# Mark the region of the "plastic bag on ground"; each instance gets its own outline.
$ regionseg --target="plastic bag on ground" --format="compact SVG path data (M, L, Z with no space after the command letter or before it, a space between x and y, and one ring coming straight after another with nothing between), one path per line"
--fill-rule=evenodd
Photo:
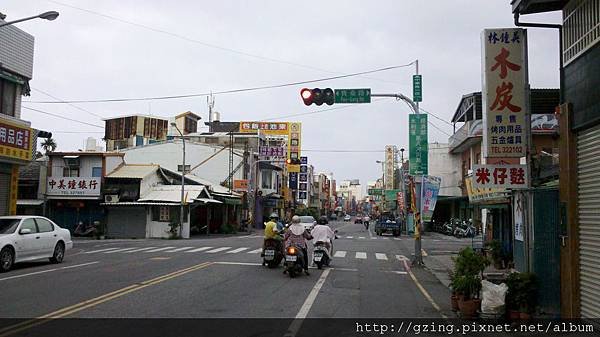
M482 313L489 314L499 314L504 312L505 298L508 287L506 284L502 283L498 285L482 279L482 296L481 309Z

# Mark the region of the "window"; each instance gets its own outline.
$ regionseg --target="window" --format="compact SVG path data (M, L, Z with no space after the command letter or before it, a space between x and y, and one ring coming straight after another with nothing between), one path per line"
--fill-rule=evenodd
M0 114L2 114L11 116L15 116L15 111L16 93L17 91L16 84L8 81L4 81L0 80Z
M37 228L35 222L33 218L23 219L20 229L20 230L24 229L28 229L31 230L31 233L37 233Z
M102 173L102 167L93 167L92 170L92 177L101 177Z
M79 167L73 168L68 167L64 167L63 170L63 177L79 177Z
M152 209L152 220L154 221L165 222L169 222L170 220L170 207L168 206L154 206Z
M48 220L41 218L36 218L35 220L36 222L40 233L48 232L52 232L54 229L53 225Z
M477 153L475 159L475 164L480 164L481 157L481 153Z
M185 165L185 170L186 174L190 172L190 165ZM177 167L177 171L180 172L182 172L182 165L178 165Z
M272 189L272 171L270 170L263 170L265 171L261 171L261 188L266 189Z

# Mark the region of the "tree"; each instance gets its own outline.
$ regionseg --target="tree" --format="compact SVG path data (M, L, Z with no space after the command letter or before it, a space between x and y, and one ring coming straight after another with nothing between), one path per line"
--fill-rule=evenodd
M51 152L52 152L57 149L57 144L55 140L52 138L47 138L41 145L46 155Z

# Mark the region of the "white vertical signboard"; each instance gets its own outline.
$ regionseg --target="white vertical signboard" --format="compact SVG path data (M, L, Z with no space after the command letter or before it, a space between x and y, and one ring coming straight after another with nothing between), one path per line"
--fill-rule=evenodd
M394 190L395 160L396 146L389 145L385 147L385 153L384 176L384 190Z
M484 153L486 158L517 158L526 156L528 137L528 127L526 123L527 106L526 101L527 79L527 57L526 30L517 28L485 29L482 34L483 58L483 89L482 98L484 129Z

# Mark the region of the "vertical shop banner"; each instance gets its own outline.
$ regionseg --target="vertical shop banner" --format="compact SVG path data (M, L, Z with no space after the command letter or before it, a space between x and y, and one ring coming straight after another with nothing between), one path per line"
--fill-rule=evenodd
M514 237L515 241L524 241L524 224L523 226L524 218L524 193L520 192L516 192L513 199L514 221Z
M482 99L484 131L484 154L486 158L494 158L526 157L529 128L526 121L527 107L527 57L526 30L518 28L507 28L505 29L485 29L482 34L483 58L482 65L484 66L482 87L483 87Z
M293 190L297 190L298 188L298 173L294 172L290 172L289 175L289 188Z
M432 176L425 176L423 186L424 184L423 199L423 221L431 221L433 213L434 212L440 188L441 182L441 178Z
M392 190L394 187L395 162L396 146L388 145L385 148L384 176L384 190Z
M410 175L428 175L428 139L427 116L426 114L409 114L409 171Z

